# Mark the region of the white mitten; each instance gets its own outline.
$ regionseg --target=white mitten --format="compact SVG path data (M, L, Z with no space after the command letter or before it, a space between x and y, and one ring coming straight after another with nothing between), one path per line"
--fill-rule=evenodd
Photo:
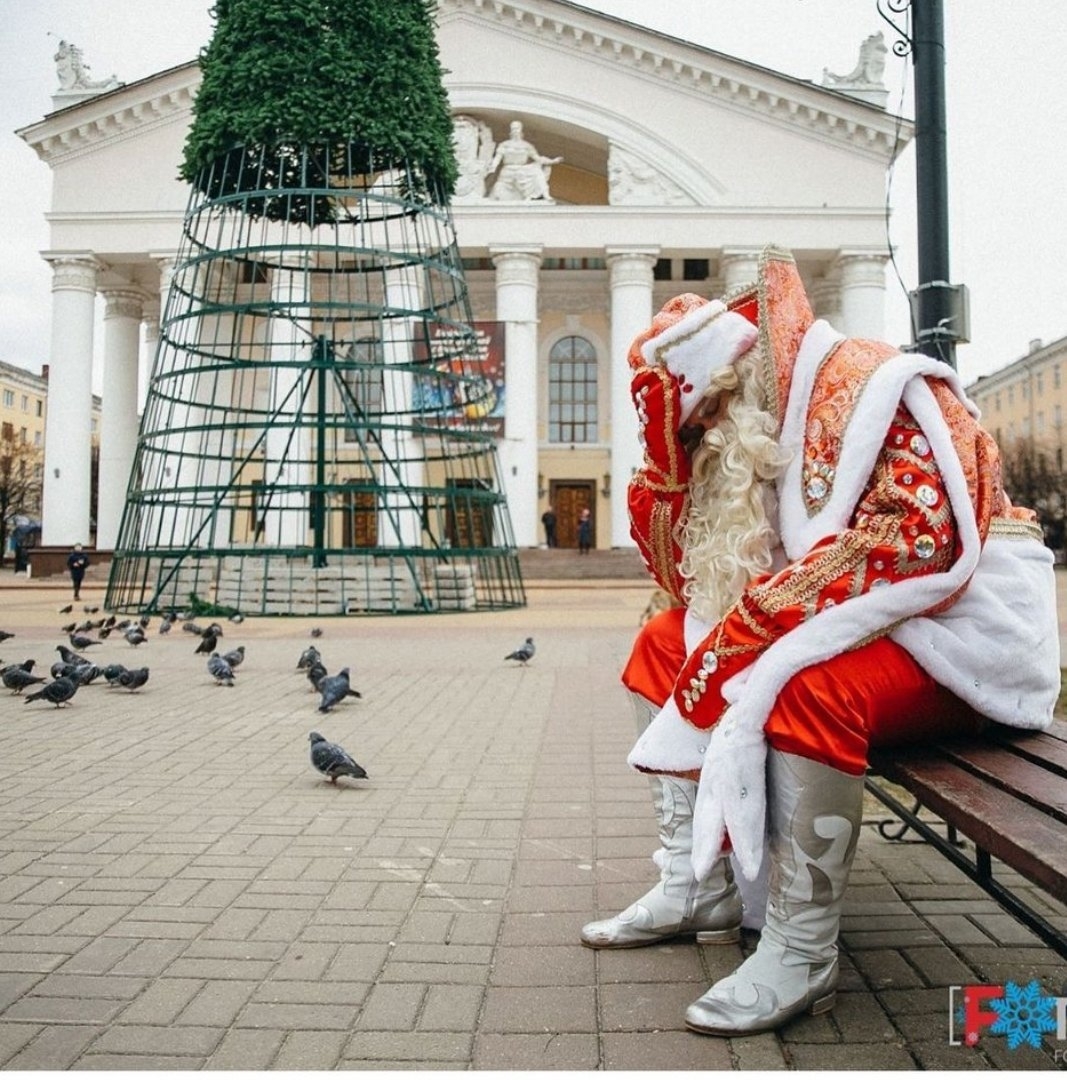
M749 731L736 721L735 706L731 706L712 730L702 766L694 814L692 861L698 879L706 875L720 854L725 834L729 836L735 860L748 880L754 880L758 875L763 855L766 811L765 769L767 748L762 729Z

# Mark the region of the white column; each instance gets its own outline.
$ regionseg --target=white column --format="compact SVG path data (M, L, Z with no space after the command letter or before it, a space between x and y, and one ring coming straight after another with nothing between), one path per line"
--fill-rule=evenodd
M613 548L635 547L630 533L627 492L632 475L641 465L642 455L638 437L637 418L630 391L631 374L628 362L629 348L637 335L648 329L653 316L653 272L659 249L608 249L606 254L610 277L611 319L611 400L611 544Z
M90 526L92 372L96 279L102 264L87 255L46 257L53 268L52 336L49 363L42 512L42 543L48 546L64 546L89 542Z
M836 266L828 269L824 275L816 280L808 290L808 294L816 318L824 320L837 330L844 324L841 313L841 291L839 270Z
M756 283L758 277L759 259L759 251L751 249L723 249L719 264L719 271L722 282L723 296L728 296L738 289Z
M127 288L102 289L106 304L104 320L104 357L98 488L97 548L113 549L117 542L137 440L137 410L139 335L144 297L141 292Z
M418 279L413 268L387 271L385 285L385 303L390 310L409 312L413 314L385 319L383 329L383 359L387 369L383 390L383 411L396 418L397 428L381 432L382 451L386 459L380 467L379 482L387 492L379 525L382 532L381 542L384 546L419 547L422 539L421 496L413 490L423 485L425 471L421 446L409 427L413 422L414 377L411 370L417 313L422 309Z
M838 328L844 335L881 340L884 334L885 310L885 268L886 256L843 252L838 260L841 280L841 324Z
M517 547L534 547L538 545L537 477L538 459L537 426L538 289L542 247L538 245L489 248L496 271L496 317L505 323L506 393L505 437L500 446L500 459L505 490Z

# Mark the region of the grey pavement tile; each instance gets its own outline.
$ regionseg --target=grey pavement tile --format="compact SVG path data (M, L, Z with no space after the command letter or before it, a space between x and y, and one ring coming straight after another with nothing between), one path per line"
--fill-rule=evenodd
M419 983L378 983L371 990L363 1004L356 1025L357 1029L379 1031L406 1031L413 1030L427 992L427 985Z
M563 914L505 914L502 925L500 941L501 945L572 945L578 943L580 930L591 916L575 912Z
M797 1043L789 1046L789 1054L792 1066L799 1070L841 1071L864 1070L891 1071L910 1071L915 1069L915 1060L904 1044L877 1044L857 1045L853 1044L813 1045Z
M591 952L596 954L599 983L607 986L617 983L677 983L704 984L707 979L701 951L696 945L694 938L688 937L640 948L591 950L583 948L581 952Z
M175 1024L211 1027L230 1027L251 997L258 984L254 982L217 981L207 983L174 1020Z
M480 1028L481 1032L520 1033L564 1032L577 1033L594 1033L597 1029L595 990L591 987L505 987L489 986L485 993L485 1003Z
M706 986L681 983L632 983L602 986L599 993L600 1029L606 1032L643 1032L684 1030L684 1015L687 1007L706 990Z
M351 1030L358 1010L355 1006L316 1003L272 1002L253 1002L248 1005L237 1019L235 1026L241 1028L253 1028L299 1030Z
M734 1068L744 1071L783 1071L789 1068L787 1053L782 1044L775 1034L771 1032L721 1040L727 1042L734 1062Z
M101 1034L102 1028L95 1026L63 1025L59 1026L46 1026L36 1029L34 1036L13 1056L4 1063L4 1069L13 1071L34 1070L60 1070L70 1068L86 1048Z
M42 1030L42 1026L29 1023L9 1024L0 1024L0 1067L35 1038L38 1033Z
M896 949L872 950L860 950L850 958L868 983L875 990L908 989L926 986L919 974Z
M730 1071L733 1067L731 1042L724 1039L705 1037L691 1031L605 1032L602 1037L604 1069L612 1071L682 1071L705 1072Z
M71 1067L80 1071L133 1072L147 1072L154 1071L187 1072L197 1071L203 1067L205 1060L202 1056L185 1056L153 1054L108 1054L86 1053Z
M40 997L31 994L21 997L8 1007L0 1018L3 1022L28 1021L45 1024L103 1025L115 1018L124 1008L124 1002L111 999L89 998Z
M549 986L592 985L596 984L596 957L593 950L571 946L503 946L495 950L489 981L494 986Z
M272 1064L274 1070L296 1071L327 1070L336 1068L348 1037L346 1033L334 1031L291 1031L287 1035Z
M372 987L372 983L316 980L309 981L275 980L269 979L257 985L251 999L257 1002L289 1004L317 1004L358 1006L365 1000Z
M10 973L8 974L0 974L0 1012L28 992L42 981L46 977L38 973Z
M126 1024L172 1024L205 984L203 979L159 978L152 982L145 991L124 1010L119 1018L119 1022Z
M453 1069L460 1063L467 1063L470 1058L473 1036L469 1034L429 1032L366 1032L355 1032L350 1038L342 1054L341 1067L348 1068L350 1059L379 1063L377 1067L382 1068L384 1062L453 1062Z
M485 988L477 986L445 986L433 985L428 988L416 1026L421 1031L437 1031L470 1032L476 1028Z
M233 1029L226 1032L211 1056L206 1059L204 1067L210 1071L258 1071L270 1067L286 1037L286 1032L278 1031Z
M151 976L160 974L189 946L185 939L157 939L136 943L128 938L98 939L97 944L123 950L120 957L109 969L113 974ZM72 966L82 954L80 953L70 960Z
M548 1071L592 1071L598 1068L599 1056L597 1035L556 1033L538 1034L504 1034L480 1033L475 1039L473 1055L474 1070L535 1072Z

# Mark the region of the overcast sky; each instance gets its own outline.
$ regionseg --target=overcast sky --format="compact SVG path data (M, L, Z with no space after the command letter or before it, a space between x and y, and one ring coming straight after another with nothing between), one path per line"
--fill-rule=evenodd
M952 281L968 285L971 295L971 343L958 349L960 373L967 382L1021 357L1035 337L1048 341L1067 335L1067 150L1067 21L1057 0L970 0L946 4L946 78ZM113 75L127 83L194 58L213 30L206 0L0 0L0 176L0 359L39 371L50 350L50 271L38 253L47 248L50 171L14 132L49 113L57 83L53 58L59 37L79 45L94 79ZM882 29L890 46L897 37L878 14L876 0L590 0L584 5L797 77L819 82L824 68L841 75L854 68L863 38ZM893 211L889 233L905 285L901 286L891 268L887 274L886 338L899 345L910 340L905 289L916 287L913 149L907 150L894 172L890 195ZM912 64L890 54L886 72L890 109L912 117Z

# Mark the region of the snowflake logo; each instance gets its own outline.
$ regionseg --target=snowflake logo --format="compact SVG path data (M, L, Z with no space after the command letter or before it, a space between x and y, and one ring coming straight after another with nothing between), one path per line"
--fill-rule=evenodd
M1056 1031L1055 1008L1055 999L1042 994L1039 982L1035 979L1025 986L1021 987L1011 981L1005 984L1005 997L993 1000L990 1004L998 1014L998 1018L990 1028L992 1033L1006 1036L1009 1049L1014 1050L1024 1043L1040 1050L1042 1034Z

